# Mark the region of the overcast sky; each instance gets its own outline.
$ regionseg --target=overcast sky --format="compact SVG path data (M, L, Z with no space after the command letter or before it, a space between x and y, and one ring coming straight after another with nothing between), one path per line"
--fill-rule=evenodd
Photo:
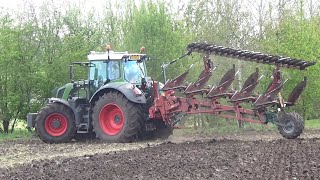
M36 6L40 6L46 2L51 2L57 7L62 7L60 8L66 7L66 4L70 5L74 4L75 5L82 8L84 12L94 9L94 11L98 15L102 12L107 2L111 1L112 3L121 2L126 2L126 0L0 0L0 7L10 10L7 12L12 12L13 15L15 11L23 10L21 9L26 6L24 6L26 1L31 2ZM240 0L242 7L242 11L248 12L252 13L254 18L252 23L256 25L258 18L258 11L260 3L263 2L263 10L265 14L267 7L268 9L268 4L272 2L276 7L279 0ZM179 11L180 7L184 2L187 2L191 0L165 0L166 2L170 2L171 6L169 7L171 11L175 12ZM308 10L311 8L315 9L319 7L320 0L304 0L304 7ZM135 0L136 4L139 4L140 0ZM286 0L289 2L293 2L296 0ZM193 0L191 1L197 1ZM0 11L1 13L1 8ZM275 15L277 14L272 14Z
M0 0L0 6L3 7L12 9L16 9L17 8L19 4L23 3L26 0ZM36 5L40 5L44 2L48 1L52 1L56 4L62 4L66 2L72 2L78 4L76 3L82 2L83 4L84 0L27 0L31 2L32 2ZM98 6L107 0L85 0L86 5L97 6Z
M34 2L32 3L36 6L39 6L43 4L45 2L54 2L55 5L59 6L63 6L63 4L69 4L73 3L77 5L82 7L86 7L87 9L91 9L93 8L97 10L101 9L105 3L107 1L105 0L27 0L29 2ZM0 7L2 7L6 9L16 10L23 5L26 0L4 0L0 0Z
M6 8L13 9L17 9L19 4L22 4L23 2L23 0L0 0L0 6ZM35 5L39 5L43 3L43 2L47 0L32 0L30 1L34 2ZM58 2L62 2L60 1L55 1Z

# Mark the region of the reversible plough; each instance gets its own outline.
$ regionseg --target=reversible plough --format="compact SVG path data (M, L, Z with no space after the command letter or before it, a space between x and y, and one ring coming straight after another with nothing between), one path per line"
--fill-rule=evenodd
M191 114L207 113L216 116L254 123L266 124L270 122L278 126L280 133L286 138L292 139L298 137L302 132L304 128L304 123L302 117L298 114L294 112L286 112L285 107L296 105L295 104L306 86L307 81L306 77L294 88L286 101L281 95L281 91L287 80L282 80L281 67L303 70L316 63L287 57L277 56L231 48L224 47L206 43L192 43L187 46L188 53L182 57L189 55L193 52L203 53L204 68L198 78L194 83L186 84L184 81L190 71L190 69L175 78L171 80L167 80L163 87L159 90L164 92L159 95L158 82L154 82L153 86L155 94L154 104L149 110L149 117L152 119L160 119L164 120L166 124L173 127L184 115ZM272 80L265 92L260 95L254 95L254 91L262 77L259 73L258 67L247 79L240 90L229 90L233 82L236 78L237 72L235 65L228 71L224 75L216 86L209 87L205 85L211 77L215 68L210 58L213 54L214 55L259 63L275 65L272 75ZM252 109L247 109L243 107L243 103L252 103ZM182 92L186 97L176 97L176 91ZM227 99L227 101L221 101L221 99ZM200 94L203 98L198 98Z

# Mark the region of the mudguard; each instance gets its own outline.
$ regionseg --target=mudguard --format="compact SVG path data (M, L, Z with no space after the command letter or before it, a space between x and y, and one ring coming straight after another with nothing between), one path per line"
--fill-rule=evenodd
M132 102L141 104L146 103L146 99L139 89L132 84L127 82L114 82L105 85L99 88L93 95L90 100L90 104L94 103L103 93L114 90L121 92L128 100Z
M49 98L48 104L49 103L60 103L66 106L71 109L73 113L75 113L75 109L69 104L69 102L63 99L57 98Z
M71 109L74 114L75 111L73 107L72 109L72 107L66 100L58 98L49 98L48 100L48 104L53 103L60 103L66 106ZM39 113L28 113L27 116L27 127L32 128L36 127L35 126L35 120L38 114Z

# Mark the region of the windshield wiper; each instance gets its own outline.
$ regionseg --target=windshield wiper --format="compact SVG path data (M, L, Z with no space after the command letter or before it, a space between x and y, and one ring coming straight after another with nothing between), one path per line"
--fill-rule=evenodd
M143 76L144 79L145 77L145 76L144 72L139 64L138 60L137 63L136 61L137 65L139 68Z

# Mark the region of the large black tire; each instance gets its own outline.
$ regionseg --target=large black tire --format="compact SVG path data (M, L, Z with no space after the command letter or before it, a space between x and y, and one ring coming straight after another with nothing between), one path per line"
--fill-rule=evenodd
M294 139L298 137L303 131L304 127L304 123L303 119L299 114L295 112L290 112L292 113L284 113L279 116L279 123L280 123L286 126L278 126L278 129L281 135L286 138L289 139Z
M70 108L65 106L65 105L58 103L51 103L42 108L38 115L36 119L35 128L37 134L40 138L43 141L47 143L65 143L71 141L71 140L74 136L76 132L76 127L73 113L70 109Z
M137 139L140 135L142 131L143 123L143 114L141 106L128 100L122 93L118 92L109 92L99 97L99 99L97 100L93 109L93 129L97 137L102 140L108 142L131 142Z

